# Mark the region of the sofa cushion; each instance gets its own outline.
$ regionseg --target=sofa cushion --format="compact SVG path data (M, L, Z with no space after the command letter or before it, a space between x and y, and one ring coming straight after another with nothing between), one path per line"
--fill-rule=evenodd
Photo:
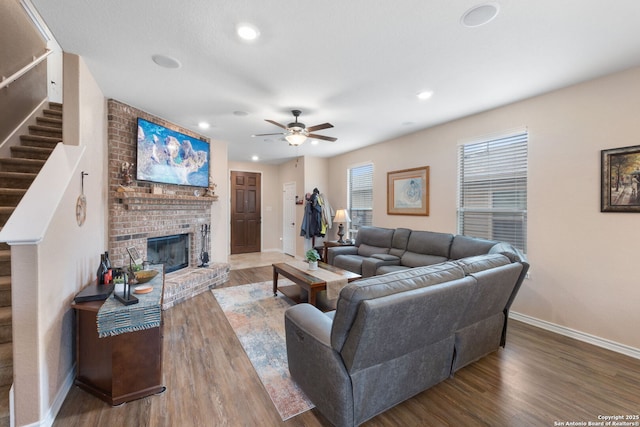
M367 257L371 256L375 254L387 254L389 251L389 247L370 246L370 245L362 243L358 248L358 255L362 256L363 257Z
M407 251L401 258L401 264L407 267L418 267L431 265L441 263L447 261L447 257L427 254L424 254Z
M459 259L453 262L461 267L467 275L508 264L511 262L507 257L501 254L491 254L487 255L481 255Z
M456 235L453 239L451 246L449 257L451 259L460 259L462 258L480 255L487 254L493 246L498 242L489 240L460 235Z
M378 267L376 271L376 275L381 275L390 274L410 269L412 267L409 267L401 265L383 265Z
M419 254L431 255L434 256L448 258L451 244L453 238L453 234L425 231L412 231L407 244L407 251Z
M357 255L337 255L333 261L333 265L339 268L358 274L362 274L362 265L364 257Z
M357 313L361 301L372 299L405 291L433 285L465 277L464 272L460 266L450 262L446 262L438 265L408 269L397 273L371 277L353 282L341 290L333 323L331 337L332 345L337 351L341 350Z
M395 230L391 229L371 226L363 226L358 229L355 244L355 246L360 246L364 244L375 247L385 248L389 248L391 247L393 235Z
M403 255L406 250L409 238L411 234L412 230L404 228L397 228L394 232L391 247L389 251L389 254L399 257Z

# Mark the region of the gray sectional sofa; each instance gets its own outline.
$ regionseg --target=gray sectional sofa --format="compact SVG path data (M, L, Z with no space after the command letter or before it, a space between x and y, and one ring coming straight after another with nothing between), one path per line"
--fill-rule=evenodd
M453 248L457 236L451 236L448 251L442 252L443 242L448 241L443 233L428 234L437 238L427 243L425 232L419 232L419 238L410 245L412 231L399 228L400 233L374 233L378 240L363 237L356 249L362 249L361 258L360 269L364 270L371 258L384 262L370 261L378 274L349 284L340 292L335 311L324 313L310 304L299 304L285 311L285 324L289 367L292 377L327 419L337 426L355 426L447 378L456 371L505 345L508 312L528 269L529 265L516 250L507 245L460 237ZM390 238L387 254L399 259L379 259L372 248L383 242L383 238ZM442 260L427 266L411 266L413 262ZM357 258L346 258L355 266ZM393 267L388 274L380 274L389 267ZM451 259L452 254L460 255L460 259ZM421 254L414 249L430 252Z
M440 263L448 260L493 253L503 253L513 260L522 261L524 257L516 248L504 243L454 234L426 231L415 231L404 228L393 229L369 226L360 228L354 246L328 247L327 262L340 268L360 274L364 277L368 277L401 270Z

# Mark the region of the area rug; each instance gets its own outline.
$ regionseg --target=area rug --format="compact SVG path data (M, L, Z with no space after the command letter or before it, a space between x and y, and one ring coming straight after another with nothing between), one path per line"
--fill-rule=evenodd
M280 293L274 298L271 281L211 290L238 338L283 421L315 407L311 402L291 379L287 362L284 320L284 311L294 303ZM279 285L286 285L287 279L280 279Z

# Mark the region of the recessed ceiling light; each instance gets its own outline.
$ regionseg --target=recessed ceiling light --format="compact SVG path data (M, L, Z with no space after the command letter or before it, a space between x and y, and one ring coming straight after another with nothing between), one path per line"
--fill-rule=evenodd
M477 27L488 23L494 19L498 14L500 7L498 3L493 2L477 5L468 10L462 15L461 20L462 25L469 27Z
M254 41L259 37L260 33L258 29L254 26L250 24L243 23L238 25L236 29L238 35L242 40L247 41Z
M251 158L252 161L258 161L259 159L260 158L256 155L253 155Z
M433 91L429 90L426 90L424 91L419 92L415 95L421 100L425 100L431 98L433 95Z
M210 128L210 124L206 122L199 122L198 125L199 128L202 129L208 129Z
M158 54L152 56L152 60L158 65L164 68L176 69L181 67L181 63L176 59L165 55Z

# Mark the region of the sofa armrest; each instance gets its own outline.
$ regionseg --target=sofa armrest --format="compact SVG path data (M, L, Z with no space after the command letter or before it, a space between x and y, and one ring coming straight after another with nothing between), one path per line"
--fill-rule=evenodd
M289 325L294 326L302 331L306 335L313 338L323 345L330 347L330 337L331 327L333 322L332 318L326 315L321 311L312 305L304 303L298 304L289 308L285 311L285 323L288 327Z
M335 257L339 255L356 255L358 252L358 247L354 246L337 246L333 247L327 247L327 263L333 266Z
M394 261L400 262L400 257L394 255L388 254L375 254L371 256L371 258L375 258L385 262Z
M375 254L370 257L363 260L362 267L362 276L366 278L367 277L375 276L378 268L382 266L389 265L400 265L400 258L396 256L387 254Z
M335 425L353 425L353 393L350 379L340 355L331 346L330 334L333 319L311 305L303 303L289 308L285 312L285 325L288 366L292 378L326 418Z

